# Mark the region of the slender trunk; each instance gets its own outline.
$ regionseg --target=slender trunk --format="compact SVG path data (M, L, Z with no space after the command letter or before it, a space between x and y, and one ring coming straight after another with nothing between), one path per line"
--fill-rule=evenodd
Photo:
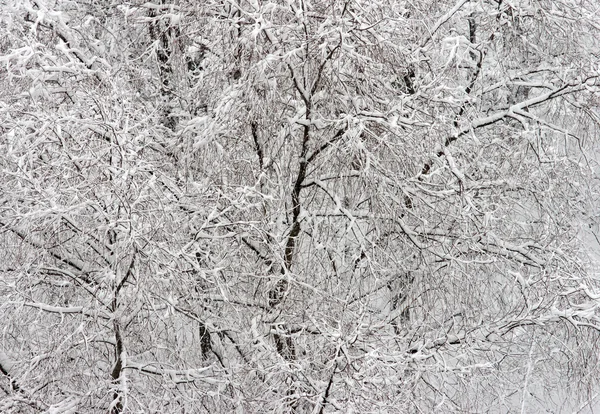
M111 405L110 414L121 414L123 411L123 397L119 388L121 377L124 368L123 359L122 361L123 355L124 347L121 329L119 322L114 319L113 325L115 336L115 363L111 375L112 382L115 390L113 394L113 402ZM117 308L116 298L113 302L112 311L115 312Z

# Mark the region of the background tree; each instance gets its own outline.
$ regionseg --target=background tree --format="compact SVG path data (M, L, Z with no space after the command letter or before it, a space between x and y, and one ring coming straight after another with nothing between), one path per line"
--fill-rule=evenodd
M535 411L584 407L597 392L598 288L592 251L593 233L583 231L595 218L597 161L593 155L598 123L598 22L592 3L510 1L448 2L325 1L83 2L27 0L2 5L0 103L2 141L0 215L3 326L0 359L3 412L372 412Z

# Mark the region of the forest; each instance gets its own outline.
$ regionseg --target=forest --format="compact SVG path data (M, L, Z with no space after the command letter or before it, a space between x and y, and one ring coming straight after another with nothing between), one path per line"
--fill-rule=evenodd
M600 4L593 0L1 0L0 5L0 413L94 414L161 413L587 413L600 409Z

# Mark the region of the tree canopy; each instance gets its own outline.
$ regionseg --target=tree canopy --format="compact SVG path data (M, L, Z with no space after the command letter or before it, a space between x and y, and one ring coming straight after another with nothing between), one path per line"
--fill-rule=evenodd
M532 412L593 408L599 388L600 288L598 277L598 174L600 22L595 1L553 0L413 0L153 0L5 0L0 6L0 292L0 412L94 413L285 412L305 413Z

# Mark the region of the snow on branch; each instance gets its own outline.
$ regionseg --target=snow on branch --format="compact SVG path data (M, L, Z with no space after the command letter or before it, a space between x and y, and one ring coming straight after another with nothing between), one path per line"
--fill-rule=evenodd
M438 20L430 31L429 36L421 43L420 48L424 47L433 37L439 28L445 23L455 14L456 14L465 3L469 2L469 0L459 0L453 8L444 15Z
M67 314L81 314L87 316L94 317L101 317L105 319L110 319L110 316L104 312L99 310L92 311L81 306L68 306L66 307L54 306L42 303L32 302L19 303L15 302L10 302L13 304L21 304L25 306L36 308L50 313Z
M182 370L158 368L156 367L157 363L134 363L128 361L124 369L136 370L151 375L170 377L176 384L188 383L197 381L201 381L213 384L218 384L224 382L207 375L208 373L212 373L212 365L207 367L202 368L186 369Z

